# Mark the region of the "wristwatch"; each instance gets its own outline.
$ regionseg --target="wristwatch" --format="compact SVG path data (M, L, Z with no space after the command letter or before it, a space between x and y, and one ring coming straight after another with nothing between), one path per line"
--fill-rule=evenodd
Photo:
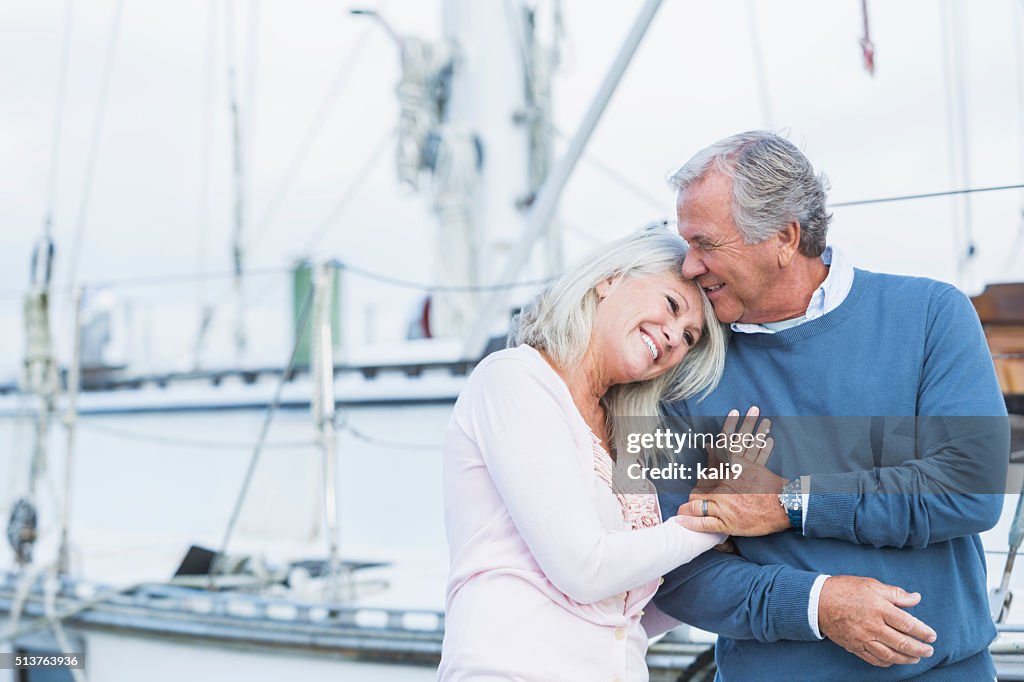
M779 501L789 518L790 526L800 532L802 532L803 518L803 500L801 486L801 480L799 477L790 481L783 486L782 491L778 496Z

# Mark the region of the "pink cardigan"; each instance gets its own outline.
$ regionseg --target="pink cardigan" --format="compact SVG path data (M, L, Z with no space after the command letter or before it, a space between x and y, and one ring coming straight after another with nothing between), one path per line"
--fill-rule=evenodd
M447 430L444 452L445 517L451 565L446 598L446 621L439 680L648 680L645 658L648 636L639 621L663 574L721 542L723 535L694 533L673 522L631 531L625 523L619 502L608 485L595 474L591 433L575 406L565 384L539 353L528 345L493 353L475 369L457 403Z

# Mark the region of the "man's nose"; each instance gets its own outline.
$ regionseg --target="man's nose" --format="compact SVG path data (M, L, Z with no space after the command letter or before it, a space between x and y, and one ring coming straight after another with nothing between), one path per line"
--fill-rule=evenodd
M685 257L682 267L682 276L687 279L693 279L707 272L707 269L700 258L696 256L693 250L690 250Z

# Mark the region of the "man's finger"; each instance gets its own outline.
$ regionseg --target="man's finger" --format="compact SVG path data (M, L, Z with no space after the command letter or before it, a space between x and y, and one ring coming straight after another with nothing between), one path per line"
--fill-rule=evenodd
M905 637L913 642L913 646L899 648L900 651L923 657L932 656L933 650L927 643L936 641L937 634L933 629L915 617L899 608L883 613L883 619L886 624L901 636Z
M873 666L885 668L890 667L891 664L886 663L880 659L867 649L863 649L859 651L851 651L847 650Z
M705 496L699 496L692 494L690 500L679 507L677 514L685 516L696 517L701 517L706 516L703 512L705 502L707 502L710 516L711 501Z
M886 585L883 594L884 597L895 605L901 608L906 608L915 606L921 601L921 595L915 592L911 593L897 586Z
M882 667L886 667L896 664L914 664L920 661L919 657L907 655L877 640L873 640L866 643L867 651L883 663Z

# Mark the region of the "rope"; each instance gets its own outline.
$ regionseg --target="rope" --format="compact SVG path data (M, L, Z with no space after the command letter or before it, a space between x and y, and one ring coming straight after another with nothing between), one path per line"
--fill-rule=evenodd
M82 237L87 218L102 133L106 107L109 96L109 89L121 19L124 0L117 0L112 17L100 88L100 93L95 116L84 184L70 254L68 276L69 289L73 289L76 283L77 271Z
M64 655L71 655L76 653L70 645L57 613L56 606L56 595L60 585L55 566L51 566L48 571L43 586L43 601L45 617L61 650ZM68 668L75 682L87 682L87 677L84 670L80 668Z

